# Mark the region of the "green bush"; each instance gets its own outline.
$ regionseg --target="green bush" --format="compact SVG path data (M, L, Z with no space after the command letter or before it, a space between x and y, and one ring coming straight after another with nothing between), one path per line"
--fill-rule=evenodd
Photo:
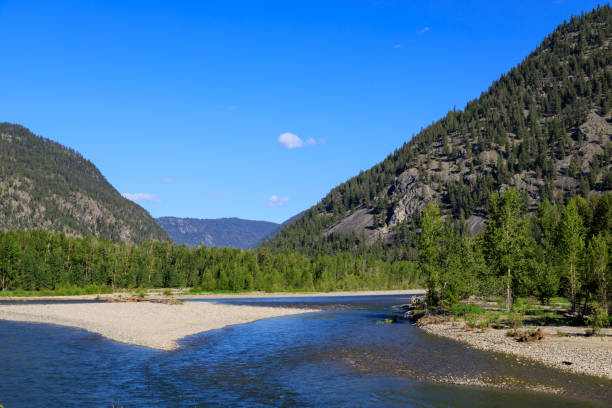
M483 314L483 308L477 305L457 305L455 306L454 306L449 309L449 313L452 315L462 316L462 317L467 315L470 314Z
M512 306L513 311L517 312L518 313L525 314L527 310L529 310L532 306L532 305L527 298L522 298L520 297L515 299L514 303Z
M470 313L471 314L466 315L465 320L466 327L471 328L469 329L473 329L478 325L475 315Z
M603 308L598 305L594 305L591 307L592 313L586 318L588 325L591 329L591 334L596 335L600 334L602 328L608 324L608 317L606 313Z
M511 327L515 329L519 328L523 326L523 316L517 313L512 313L508 315L508 323Z

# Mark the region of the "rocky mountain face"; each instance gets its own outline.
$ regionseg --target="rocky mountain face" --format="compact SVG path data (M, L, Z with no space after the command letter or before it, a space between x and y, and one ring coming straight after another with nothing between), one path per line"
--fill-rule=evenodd
M475 232L483 227L489 193L514 185L523 192L529 208L534 210L540 201L563 202L572 195L598 193L612 190L612 120L612 54L610 44L612 37L612 12L608 4L563 24L551 34L520 64L505 74L462 110L454 110L415 136L382 162L335 188L317 204L270 242L271 247L279 249L290 248L313 254L321 250L342 250L359 244L381 242L400 245L419 220L421 209L429 202L439 202L444 214L451 216Z
M263 239L273 233L278 228L279 224L263 221L255 221L236 218L204 219L164 217L155 220L164 229L176 244L184 244L190 247L196 247L203 245L210 247L231 247L247 249L257 246Z
M22 126L8 123L0 123L0 231L30 229L43 229L75 236L91 235L116 242L120 241L139 243L146 241L168 241L168 236L145 209L121 196L93 164L74 151L57 143L35 135Z

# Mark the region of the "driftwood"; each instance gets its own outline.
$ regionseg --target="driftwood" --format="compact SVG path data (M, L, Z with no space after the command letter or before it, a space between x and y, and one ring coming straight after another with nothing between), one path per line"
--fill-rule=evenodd
M180 300L173 298L148 298L141 296L131 296L129 297L110 297L106 299L107 302L112 303L117 303L140 302L145 302L167 304L173 305L178 304L183 304L184 302Z
M418 312L414 309L419 309L425 307L424 301L424 297L419 297L415 296L415 297L410 298L410 302L406 304L400 305L403 309L407 310L404 315L404 318L408 319L414 323L424 316L424 312Z
M536 331L525 330L513 330L510 335L519 342L533 342L542 340L544 338L544 334L540 327Z

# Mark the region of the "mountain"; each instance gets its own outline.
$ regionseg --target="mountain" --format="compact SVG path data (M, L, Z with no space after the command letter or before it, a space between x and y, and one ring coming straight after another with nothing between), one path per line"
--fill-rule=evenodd
M140 243L146 240L167 241L169 237L155 222L148 212L138 205L122 197L93 164L76 152L57 143L35 135L22 126L8 123L0 123L0 231L28 229L42 229L65 233L74 236L91 235L116 242L120 241Z
M303 212L301 212L286 220L280 224L278 224L271 230L266 234L254 245L251 247L257 247L264 244L267 241L272 239L286 227L290 225L302 216Z
M444 215L451 217L473 233L483 228L490 193L509 186L516 186L522 191L531 211L542 201L563 202L573 195L612 191L611 157L612 55L610 45L612 38L612 11L607 4L562 24L539 45L525 60L495 81L480 97L469 102L463 110L454 110L422 131L378 164L336 187L316 205L305 212L301 218L285 228L266 245L275 250L294 249L313 255L320 251L331 252L360 249L367 251L396 247L394 256L413 243L421 210L428 202L439 202Z
M203 219L166 217L156 218L157 223L164 229L176 244L184 244L190 247L197 247L203 244L209 247L231 247L247 249L256 246L265 237L278 228L279 224L263 221L255 221L236 218Z

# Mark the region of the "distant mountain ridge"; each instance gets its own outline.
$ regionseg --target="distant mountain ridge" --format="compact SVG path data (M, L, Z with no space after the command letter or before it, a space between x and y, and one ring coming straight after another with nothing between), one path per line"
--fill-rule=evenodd
M272 222L248 220L237 218L204 219L169 217L160 217L155 220L168 234L176 244L184 244L190 247L196 247L203 245L210 247L230 247L247 249L256 246L267 236L278 228L280 225Z
M112 186L92 163L73 150L55 142L35 135L23 126L7 123L0 123L0 231L31 229L43 229L81 237L89 235L118 242L139 243L146 241L168 241L169 237L157 224L146 210L125 198Z
M612 191L612 12L609 4L563 23L517 66L504 74L476 99L469 102L463 110L454 110L416 135L378 164L334 188L318 203L266 244L277 252L293 248L311 256L321 252L332 253L363 248L366 244L378 248L393 247L397 256L405 256L414 243L421 210L429 202L439 202L443 213L474 232L482 228L490 193L514 185L523 193L532 212L542 199L562 203L570 196Z

